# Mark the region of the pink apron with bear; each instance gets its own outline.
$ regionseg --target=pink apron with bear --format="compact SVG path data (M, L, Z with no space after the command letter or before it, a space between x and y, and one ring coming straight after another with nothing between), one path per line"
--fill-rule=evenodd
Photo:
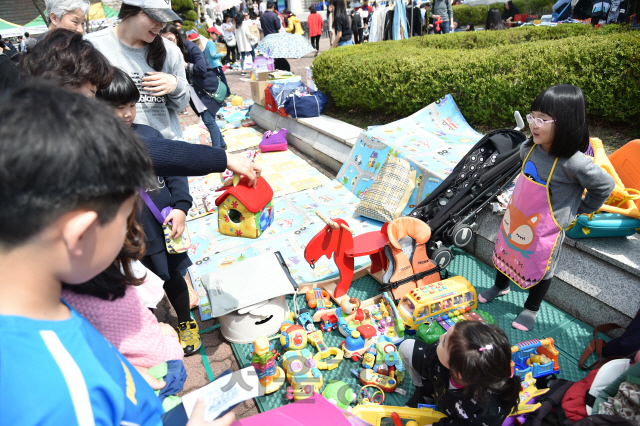
M542 184L531 179L524 174L524 168L533 146L524 162L511 199L502 220L492 257L495 267L520 287L524 289L532 287L540 282L549 268L552 259L552 255L562 229L557 223L552 212L548 190L549 183L557 162L556 158L546 183Z

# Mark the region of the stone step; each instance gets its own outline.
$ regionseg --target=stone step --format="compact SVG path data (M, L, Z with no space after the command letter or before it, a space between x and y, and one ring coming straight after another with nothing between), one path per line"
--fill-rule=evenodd
M640 240L637 235L625 238L595 238L574 240L566 237L561 251L555 275L546 300L571 315L592 326L613 322L626 326L635 315L640 307ZM492 265L491 256L503 214L493 214L486 208L479 214L477 222L479 227L472 242L464 249L489 265Z

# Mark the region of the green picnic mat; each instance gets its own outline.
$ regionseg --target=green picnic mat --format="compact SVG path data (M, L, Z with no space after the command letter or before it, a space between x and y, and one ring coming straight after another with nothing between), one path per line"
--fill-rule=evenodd
M559 361L561 370L558 377L574 381L584 378L588 374L577 367L580 355L592 338L593 328L546 302L542 304L534 330L530 332L519 331L511 327L512 322L522 309L528 293L512 284L510 293L487 304L480 305L479 308L493 315L497 325L505 331L512 344L537 338L541 339L550 337L554 339L556 348L560 353ZM493 285L495 277L495 270L460 249L453 248L454 257L448 269L450 276L461 275L471 282L479 293ZM335 370L322 372L325 386L329 380L341 380L350 385L355 392L359 392L361 386L359 380L350 370L361 371L361 362L357 363L345 358ZM370 276L366 276L353 282L348 292L349 296L365 300L378 294L379 284ZM259 410L266 411L287 404L286 393L287 382L278 392L256 399ZM397 391L386 395L385 405L403 406L412 394L414 387L408 373L399 388L407 392L403 395ZM232 344L233 350L242 368L249 366L251 360L250 353L252 344ZM338 347L344 339L338 330L323 334L328 347ZM306 307L305 297L298 295L298 307ZM283 353L279 340L274 340L276 348ZM293 298L289 296L288 303L293 310ZM586 365L595 360L592 354ZM315 353L315 349L309 343L310 352Z

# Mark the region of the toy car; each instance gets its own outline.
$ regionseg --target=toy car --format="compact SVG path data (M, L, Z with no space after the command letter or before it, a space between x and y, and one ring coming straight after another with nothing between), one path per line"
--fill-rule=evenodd
M329 332L338 327L338 318L333 314L324 314L326 315L322 315L321 319L320 328L323 332Z
M341 343L341 347L344 352L345 357L357 362L372 344L372 340L376 335L376 329L370 325L360 325L356 331L352 331L350 335Z
M396 390L398 383L394 378L379 374L370 369L362 369L359 377L362 385L373 385L377 386L385 392L393 392Z

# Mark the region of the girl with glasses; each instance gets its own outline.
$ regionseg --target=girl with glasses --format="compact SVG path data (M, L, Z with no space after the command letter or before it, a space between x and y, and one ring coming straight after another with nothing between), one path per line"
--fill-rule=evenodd
M512 323L513 328L525 331L532 330L542 301L548 290L556 267L566 228L572 223L577 214L594 212L606 201L614 187L614 179L583 153L590 147L586 115L586 102L583 92L577 87L565 84L548 88L535 99L527 117L532 137L521 146L520 154L523 161L523 167L500 227L492 257L495 266L498 270L494 286L480 294L478 298L481 303L487 303L498 297L508 294L511 281L529 292L523 311Z

